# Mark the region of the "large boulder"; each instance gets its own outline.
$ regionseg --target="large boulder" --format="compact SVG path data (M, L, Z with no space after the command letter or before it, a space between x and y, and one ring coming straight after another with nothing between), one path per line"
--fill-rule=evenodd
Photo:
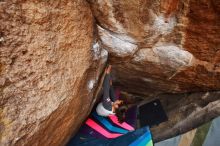
M131 93L148 96L166 92L178 93L199 91L216 90L220 89L220 1L210 0L191 0L187 1L183 0L126 0L122 1L114 0L89 0L94 15L97 21L99 35L104 47L110 52L110 60L114 67L116 80L123 89Z
M0 0L0 145L46 145L64 145L80 126L95 103L98 92L101 88L101 74L109 53L109 61L113 66L113 82L121 87L122 91L136 101L134 97L139 97L149 101L156 98L160 99L169 117L169 121L151 129L156 141L158 141L189 130L219 115L220 109L219 92L212 92L220 89L220 2L213 0L127 0L120 1L116 0L50 0L44 1L28 0ZM198 92L196 93L185 93L187 92Z
M102 67L106 60L107 51L101 51L99 43L96 39L93 16L89 6L85 1L79 0L75 1L69 0L50 0L48 1L22 0L4 1L0 1L0 145L25 145L29 146L34 145L42 146L57 145L64 145L68 139L79 127L89 112L95 100L94 95L95 91Z

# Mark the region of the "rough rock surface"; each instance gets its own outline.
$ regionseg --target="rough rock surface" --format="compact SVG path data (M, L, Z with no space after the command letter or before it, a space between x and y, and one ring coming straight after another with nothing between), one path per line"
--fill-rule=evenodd
M160 98L171 120L153 129L154 139L161 140L188 130L219 115L219 92L184 94L188 92L220 90L220 1L214 0L125 0L121 1L115 0L87 0L89 4L84 0L50 0L46 1L26 0L0 0L0 145L64 145L72 134L76 132L94 104L100 85L100 76L109 52L109 60L113 67L114 81L126 92L133 96L145 97L146 101L155 98ZM163 93L184 93L173 95ZM174 96L176 98L168 98Z
M199 91L216 90L220 89L220 50L220 2L213 0L127 0L123 1L111 0L89 0L94 15L97 21L100 39L105 47L110 53L110 60L114 67L116 80L123 89L131 93L148 96L166 92L172 92L174 93Z
M26 145L31 146L36 145L40 146L59 145L64 145L73 132L75 132L89 112L94 102L94 92L103 65L106 60L107 51L102 50L95 38L94 20L88 4L84 1L60 0L56 1L52 0L47 1L23 0L8 0L0 2L0 146L15 145Z

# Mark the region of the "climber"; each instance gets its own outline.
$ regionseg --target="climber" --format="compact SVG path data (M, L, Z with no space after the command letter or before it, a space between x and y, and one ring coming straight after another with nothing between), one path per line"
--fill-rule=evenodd
M108 66L105 70L105 76L103 84L103 90L104 90L102 102L100 102L96 108L96 111L98 115L106 117L115 113L118 118L119 122L123 122L123 119L125 119L125 112L126 112L128 108L127 107L122 100L116 99L114 91L112 84L111 73L110 75L112 65L108 65Z

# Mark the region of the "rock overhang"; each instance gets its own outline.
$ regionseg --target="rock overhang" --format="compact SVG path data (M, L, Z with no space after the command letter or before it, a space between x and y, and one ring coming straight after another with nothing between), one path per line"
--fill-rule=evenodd
M169 1L151 1L145 0L140 3L139 1L122 2L110 1L104 1L100 2L95 0L90 0L90 4L97 22L98 31L99 37L104 47L110 53L109 61L112 63L116 82L123 86L125 90L133 91L135 87L141 94L150 86L156 87L160 91L164 92L177 93L216 90L220 89L219 78L220 72L214 67L219 61L209 61L213 56L212 44L201 42L199 41L204 37L193 32L197 31L200 35L202 30L197 27L201 26L204 29L202 19L209 19L206 17L198 17L198 23L192 18L196 19L191 12L196 4L192 1L171 0ZM209 15L213 15L213 19L211 19L217 23L210 23L210 28L217 31L213 33L207 28L208 37L219 37L220 30L215 27L219 25L217 15L219 15L214 6L208 8ZM194 48L198 48L198 51L207 56L207 59L201 59ZM144 82L143 78L150 78L156 85L152 84L148 81ZM215 44L217 45L220 41L215 40ZM202 15L200 10L196 15ZM210 56L206 55L210 50ZM198 3L203 6L203 2ZM201 47L205 47L203 52ZM136 84L140 81L141 85ZM198 30L192 29L196 27ZM204 34L206 33L205 29Z
M152 129L154 137L156 141L171 137L196 127L201 124L220 114L219 109L219 92L215 92L220 90L219 54L220 34L220 13L218 10L220 7L220 3L216 1L197 1L191 0L187 1L181 0L163 0L159 1L145 0L138 1L134 0L124 1L119 1L113 0L109 1L89 0L90 5L97 23L99 38L103 46L109 53L108 62L113 65L113 79L116 85L120 87L124 94L150 101L156 98L161 100L169 117L169 122L160 125ZM202 97L207 97L206 101ZM164 129L162 133L160 129Z

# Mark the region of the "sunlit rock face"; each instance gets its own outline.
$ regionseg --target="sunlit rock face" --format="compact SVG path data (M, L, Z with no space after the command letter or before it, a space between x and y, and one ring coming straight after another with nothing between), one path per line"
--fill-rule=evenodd
M88 4L84 1L74 1L70 0L64 1L34 1L30 0L26 1L11 1L0 1L0 146L6 146L10 145L45 146L65 145L68 139L80 126L94 103L94 93L99 77L100 73L107 58L107 52L101 49L94 32L94 20Z
M93 13L97 21L99 36L104 48L108 50L111 56L109 59L114 66L114 70L115 80L124 90L134 94L144 95L148 96L166 92L178 93L185 92L199 91L216 90L220 89L220 50L220 2L212 0L191 0L187 1L181 0L127 0L123 1L109 0L89 0Z

